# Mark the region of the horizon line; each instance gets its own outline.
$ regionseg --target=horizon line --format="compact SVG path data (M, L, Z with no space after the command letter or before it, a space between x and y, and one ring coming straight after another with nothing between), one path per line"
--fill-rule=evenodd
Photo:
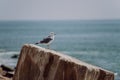
M9 19L7 20L0 20L1 21L107 21L120 20L120 19L13 19L15 20L11 19L12 20Z

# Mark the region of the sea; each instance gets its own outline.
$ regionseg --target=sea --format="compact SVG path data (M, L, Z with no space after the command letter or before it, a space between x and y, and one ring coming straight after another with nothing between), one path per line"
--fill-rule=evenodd
M90 64L106 69L115 73L115 80L120 80L120 20L44 20L36 21L28 20L25 20L21 21L0 21L0 64L4 64L13 67L15 67L17 63L18 59L12 59L11 56L15 55L13 54L18 54L19 56L21 48L25 44L33 44L44 38L51 32L57 33L56 34L55 39L53 43L50 46L51 49L61 53L61 54L65 54L73 57ZM44 45L37 45L45 48L48 48Z

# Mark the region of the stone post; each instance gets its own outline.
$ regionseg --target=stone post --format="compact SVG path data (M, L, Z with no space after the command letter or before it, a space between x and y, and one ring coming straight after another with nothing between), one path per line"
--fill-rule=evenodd
M52 50L50 50L37 46L36 46L32 44L28 44L24 45L21 51L17 66L13 80L114 80L114 73L111 72L106 70L99 67L94 66L90 64L83 62L72 57L66 55L62 53L57 52Z

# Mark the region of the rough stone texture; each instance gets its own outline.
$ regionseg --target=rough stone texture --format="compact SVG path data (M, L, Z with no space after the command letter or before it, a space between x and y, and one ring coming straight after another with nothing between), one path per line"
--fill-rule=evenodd
M0 80L12 80L12 78L8 78L1 75L0 76Z
M51 50L45 49L31 44L28 44L24 45L21 51L17 66L13 80L114 80L114 73L111 72L103 69L102 68L91 65L76 59L68 56L61 53L56 52Z
M12 80L13 74L12 75L11 73L12 77L9 77L9 72L4 71L1 66L0 68L0 80Z

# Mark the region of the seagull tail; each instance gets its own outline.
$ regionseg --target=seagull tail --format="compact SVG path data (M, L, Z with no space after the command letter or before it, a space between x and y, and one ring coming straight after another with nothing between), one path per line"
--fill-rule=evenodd
M39 42L34 43L37 44L39 44Z

